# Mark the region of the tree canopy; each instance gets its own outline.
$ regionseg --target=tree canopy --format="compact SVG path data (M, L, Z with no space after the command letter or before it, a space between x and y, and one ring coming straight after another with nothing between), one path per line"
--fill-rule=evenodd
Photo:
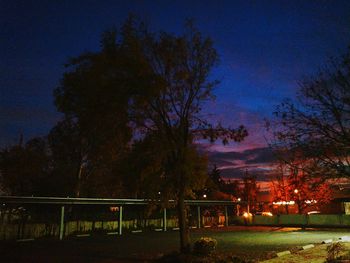
M18 145L2 151L0 156L1 174L6 186L17 194L26 195L37 194L96 197L133 197L164 200L163 206L167 206L167 200L176 199L179 221L181 251L189 251L190 245L185 198L194 198L196 192L204 188L208 179L208 164L206 155L197 148L198 139L206 139L213 142L219 139L225 144L232 140L238 142L243 140L248 134L243 126L232 128L209 122L202 109L206 101L214 99L213 91L220 83L210 77L211 70L218 64L218 55L211 39L202 35L194 26L192 22L188 22L183 33L177 35L164 32L151 32L145 24L130 17L119 29L108 30L101 35L101 50L94 52L86 52L69 60L59 86L54 91L55 104L58 110L64 114L64 118L55 126L45 138L32 140L25 145ZM48 183L46 179L60 187L34 189L38 182Z
M276 167L274 175L271 179L271 193L272 191L274 201L280 202L286 201L284 202L294 201L297 206L299 215L300 214L307 212L307 209L312 208L319 210L322 205L331 202L332 192L329 182L327 182L326 177L320 176L320 174L316 176L317 171L320 172L318 166L313 166L313 163L307 160L295 158L287 162L281 161ZM285 205L285 213L289 213L288 205Z
M193 191L203 186L206 180L207 168L205 158L200 155L195 145L195 140L203 137L213 141L220 138L225 144L230 140L241 141L248 133L242 125L236 129L227 128L209 123L201 112L204 102L213 98L213 89L219 82L210 79L211 69L218 63L218 56L211 39L204 36L189 22L183 35L175 35L163 32L157 33L150 32L145 25L129 18L118 33L114 31L105 32L101 41L102 49L96 53L87 53L71 60L60 87L55 91L56 106L78 125L81 138L87 149L87 162L97 162L113 155L116 159L131 158L122 154L128 152L138 160L135 166L125 168L139 176L126 183L131 191L146 194L145 188L139 188L147 182L148 196L160 192L167 199L171 194L178 202L178 211L180 226L181 248L187 251L189 245L186 210L184 200L192 195Z

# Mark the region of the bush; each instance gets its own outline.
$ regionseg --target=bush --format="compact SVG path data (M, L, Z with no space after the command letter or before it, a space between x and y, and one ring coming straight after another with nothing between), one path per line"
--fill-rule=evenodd
M215 239L207 237L202 237L194 243L194 247L193 250L195 254L205 255L209 255L216 250L217 242Z
M331 262L335 262L335 261L338 257L340 253L344 250L344 246L339 242L336 242L327 247L327 257L326 262L330 263Z
M342 260L346 262L350 262L350 252L345 253L347 254L337 257L337 260Z

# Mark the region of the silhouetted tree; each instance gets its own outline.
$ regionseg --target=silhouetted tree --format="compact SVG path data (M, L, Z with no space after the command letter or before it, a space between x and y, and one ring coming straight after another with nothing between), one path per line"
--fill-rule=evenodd
M240 198L241 193L239 184L240 186L239 180L226 180L221 186L221 191L227 194L229 194L236 198Z
M52 166L52 171L53 177L58 178L64 183L61 186L62 193L67 196L72 196L79 197L82 190L82 186L88 177L90 170L86 159L87 157L87 149L80 135L80 130L77 123L67 118L62 121L58 122L51 130L48 136L48 142L51 150Z
M22 141L19 144L0 150L0 169L1 181L5 190L8 194L15 195L31 196L32 195L48 195L52 189L48 184L50 173L50 160L46 140L43 138L34 138L27 142L24 146Z
M243 188L241 189L242 193L242 201L245 201L249 207L250 212L255 210L256 209L257 197L259 190L259 186L257 185L256 176L249 174L247 170L245 174L243 177L242 182Z
M129 155L124 163L124 168L128 171L123 173L126 178L122 180L131 193L135 193L139 197L155 200L162 199L165 206L168 200L176 198L177 194L173 184L173 178L168 178L166 175L166 168L168 164L168 148L163 146L165 144L160 143L157 134L148 134L147 137L135 142ZM192 145L186 157L186 166L192 174L189 179L188 198L195 198L194 192L203 189L208 178L207 169L207 159L205 155L199 153L194 145Z
M324 176L333 177L350 177L350 171L349 167L350 163L349 155L350 133L350 54L349 52L339 60L331 60L329 64L324 67L317 76L308 78L301 82L300 87L298 101L295 102L288 100L279 105L275 113L278 127L275 131L278 146L286 147L289 149L296 149L303 153L303 159L313 160L318 163L318 167L328 168L328 172L324 170Z
M71 61L70 70L65 74L61 85L56 91L56 105L67 117L75 121L80 128L81 136L88 148L87 160L93 163L105 163L106 158L114 156L116 160L129 150L131 139L138 139L140 149L144 148L148 152L153 150L155 154L150 154L150 160L143 160L145 166L140 169L145 179L162 183L162 193L174 196L177 202L180 232L181 251L188 251L190 247L186 210L184 200L192 195L193 191L200 183L204 164L194 145L196 138L206 138L213 141L220 138L225 144L230 140L241 141L248 133L242 126L237 129L224 128L220 125L212 126L200 113L204 102L213 97L212 91L218 82L209 80L210 71L217 62L217 54L209 38L205 38L189 23L184 34L179 36L165 33L155 34L151 32L141 23L137 23L130 18L123 26L119 35L113 31L105 33L102 40L102 51L95 53L87 53Z
M222 185L224 183L222 178L221 177L221 173L216 164L215 163L212 170L209 174L209 177L212 182L216 185L217 189L220 189L221 191Z
M108 31L103 34L101 42L101 51L93 53L86 53L76 58L71 59L67 65L67 71L64 75L60 85L55 91L55 103L59 111L65 113L65 119L60 125L69 124L71 133L72 144L67 148L74 156L76 180L75 196L99 196L103 195L126 194L121 190L122 180L118 175L115 171L118 161L123 158L129 147L128 145L132 137L132 127L130 127L130 105L131 95L135 88L142 89L142 81L138 84L138 73L131 61L123 43L117 42L115 31ZM115 187L113 191L112 185Z
M151 85L152 91L156 88L153 94L144 98L147 103L143 105L142 110L138 112L143 126L148 132L155 133L158 141L162 144L166 152L162 175L165 181L169 182L177 201L180 232L180 242L182 252L189 251L190 245L186 209L184 200L192 194L194 182L198 181L198 172L193 163L193 141L197 136L206 137L213 141L218 138L222 138L224 143L231 139L239 141L246 136L246 130L242 127L238 129L226 129L221 126L214 127L201 117L200 113L203 103L212 97L212 90L217 82L208 80L210 71L217 61L217 55L215 50L212 46L212 42L209 38L205 38L189 23L186 34L179 36L175 36L162 32L158 38L145 31L128 39L131 47L141 48L151 72L153 76Z
M239 186L239 181L237 180L225 180L222 178L220 169L215 165L214 165L212 170L209 174L208 181L207 179L206 187L207 191L213 193L210 198L216 199L231 200L240 196L241 192Z

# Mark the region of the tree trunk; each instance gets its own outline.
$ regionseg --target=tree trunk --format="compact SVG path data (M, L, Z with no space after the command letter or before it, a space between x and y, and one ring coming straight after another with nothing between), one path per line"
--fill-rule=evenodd
M289 209L288 205L285 205L285 210L286 214L289 214Z
M303 211L300 200L298 200L297 203L298 210L298 214L302 214L303 212Z
M82 173L83 167L83 163L81 162L78 173L77 178L77 182L75 192L75 197L79 198L81 193Z
M181 189L179 194L178 201L178 217L179 221L180 245L180 251L183 253L188 253L191 251L190 242L190 238L188 226L187 221L187 212L185 204L184 190L182 189Z

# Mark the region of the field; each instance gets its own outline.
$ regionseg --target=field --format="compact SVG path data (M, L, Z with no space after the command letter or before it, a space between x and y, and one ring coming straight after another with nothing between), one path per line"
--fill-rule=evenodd
M150 232L134 234L126 234L122 236L113 236L97 235L89 237L72 237L63 241L43 239L33 241L21 242L1 242L0 247L0 262L84 262L99 262L103 263L122 262L146 262L163 254L171 252L178 248L178 231L170 231L164 232ZM299 228L255 227L230 227L226 228L192 230L191 235L193 241L207 235L218 240L218 251L257 260L267 259L271 254L288 249L294 249L309 244L320 244L322 240L329 239L337 240L340 236L350 235L349 230L339 229L309 229L303 230Z

